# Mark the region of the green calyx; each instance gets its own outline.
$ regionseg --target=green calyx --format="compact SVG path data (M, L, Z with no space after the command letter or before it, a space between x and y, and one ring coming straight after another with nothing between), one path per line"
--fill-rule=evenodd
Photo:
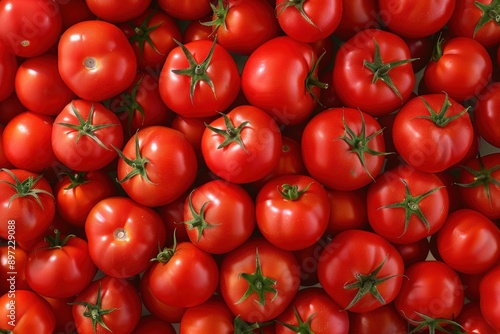
M244 301L251 295L256 293L259 298L254 300L258 305L264 306L266 302L265 295L267 293L273 293L274 295L271 302L278 296L278 292L276 288L277 281L263 275L259 258L258 249L256 249L256 268L254 273L240 273L239 277L243 278L248 283L248 287L246 291L242 297L234 304L238 304Z
M70 234L61 239L61 234L59 230L55 228L54 232L54 236L50 235L44 238L45 242L48 246L43 248L48 249L53 249L57 248L61 249L70 239L70 238L77 237L73 234Z
M368 154L377 156L384 155L388 155L392 153L388 152L379 152L371 149L368 145L371 140L377 136L382 134L383 128L367 137L366 135L365 122L363 112L360 111L361 119L361 130L358 136L346 123L344 114L343 112L342 119L345 131L344 136L337 138L342 140L348 144L350 148L349 151L355 153L358 157L364 169L373 181L375 180L366 166L365 154Z
M129 38L130 43L138 42L139 51L141 55L144 53L144 46L146 43L151 46L152 49L157 53L161 55L165 55L159 51L149 35L163 24L165 23L162 23L149 27L148 26L150 19L158 12L154 9L144 20L141 25L137 26L130 22L128 23L134 31L134 35Z
M168 262L173 256L176 250L177 245L176 236L175 230L174 229L173 238L173 244L171 248L166 247L162 249L161 248L159 243L158 246L158 251L159 251L156 257L149 260L152 262L157 261L158 261L164 264Z
M130 94L125 92L121 93L121 100L118 108L113 111L116 113L127 113L127 123L128 133L131 134L131 126L134 115L136 111L140 113L143 123L145 116L145 112L141 104L137 103L137 92L142 82L144 74L137 82L131 90Z
M0 334L13 334L14 332L10 330L2 329L0 329Z
M417 333L426 328L428 329L429 334L435 334L437 330L439 333L460 334L464 334L467 332L462 332L458 329L464 329L460 324L454 321L448 319L440 318L433 318L424 314L414 311L423 320L418 321L411 319L405 316L407 320L411 323L415 325L415 328L407 334L412 334ZM450 331L447 327L443 328L441 324L449 325L453 325L453 331Z
M145 180L149 183L154 184L149 178L147 173L146 166L149 162L149 160L141 155L138 135L136 132L135 139L135 159L130 159L126 157L122 151L117 148L113 146L113 147L123 161L133 169L122 179L117 181L120 183L126 182L137 175L139 175Z
M327 83L320 82L317 75L317 69L319 65L319 64L326 53L326 51L325 50L316 61L314 61L315 57L315 53L314 52L312 53L313 65L310 70L306 78L305 82L305 86L307 90L311 96L316 102L322 106L322 105L318 97L313 91L314 87L318 87L321 89L325 89L329 88Z
M10 186L15 190L15 194L9 199L8 206L9 208L12 203L14 199L24 197L30 196L34 198L43 210L44 208L43 204L39 197L40 194L44 194L54 198L53 194L45 190L35 188L36 183L44 176L40 175L35 178L32 176L30 176L21 182L17 176L8 169L4 168L1 168L0 171L6 172L7 174L11 176L14 182L10 182L5 180L0 180L0 182L4 182Z
M255 330L259 330L259 333L264 333L263 330L264 327L274 325L274 321L262 322L256 322L251 324L247 323L241 319L240 315L236 316L233 323L234 327L234 334L246 334L255 333Z
M379 44L375 38L374 40L375 49L374 53L373 62L369 62L368 60L364 59L363 65L369 69L373 74L372 83L376 83L379 79L383 82L402 100L402 96L389 75L390 70L394 68L414 61L418 59L418 58L405 59L386 63L384 63L381 56Z
M185 55L189 65L189 67L182 69L175 69L171 71L175 74L189 76L191 80L190 83L190 96L191 102L194 106L194 101L193 101L195 89L199 82L205 82L211 89L215 98L216 96L215 88L212 80L207 72L209 66L215 49L216 43L217 38L215 37L212 45L205 59L201 63L197 63L194 57L185 45L174 39L174 40L179 46Z
M357 291L355 296L349 304L344 310L347 310L351 308L361 299L366 295L370 294L378 300L384 306L386 302L378 290L377 286L382 283L400 275L394 275L381 278L377 277L378 274L384 265L387 259L387 255L379 266L370 274L366 275L359 273L355 274L356 281L351 283L345 284L343 289L350 290L356 289Z
M400 178L400 181L404 184L405 190L405 199L400 202L394 203L380 207L379 209L401 208L405 210L405 217L403 233L400 236L400 237L405 234L409 225L410 220L413 215L417 216L420 220L425 226L428 232L431 229L430 225L427 219L420 208L419 204L423 199L444 187L445 186L434 188L424 193L417 196L413 196L410 191L407 183L404 179Z
M229 10L230 5L224 6L224 0L218 0L218 3L216 7L213 3L210 3L213 13L213 17L215 17L216 18L211 21L205 22L200 22L202 25L207 26L213 26L213 30L214 32L218 30L221 25L227 32L226 18Z
M217 134L223 136L224 140L217 148L220 149L225 147L233 143L237 143L248 155L248 152L241 138L241 133L243 129L247 126L251 124L249 121L245 121L240 124L236 128L228 116L221 113L219 114L223 117L226 129L219 129L212 126L206 123L205 124L206 127Z
M90 138L95 141L98 145L107 150L111 150L96 136L95 132L101 129L113 126L117 126L119 124L100 124L96 125L92 124L94 112L94 104L92 103L88 116L86 120L83 119L80 113L77 108L73 104L71 101L71 108L73 112L77 118L79 123L78 125L74 124L66 123L55 123L59 125L68 127L78 132L76 140L77 145L82 136L86 136Z
M481 10L482 14L477 24L474 29L473 38L474 38L477 32L485 25L490 21L494 22L498 25L500 25L500 0L492 0L489 4L476 1L474 3L475 6Z
M294 201L298 199L308 190L312 183L309 183L306 187L301 190L300 191L298 185L283 184L280 190L279 186L277 190L284 199Z
M92 322L93 332L97 334L97 324L101 325L101 327L110 332L112 332L110 328L104 323L103 316L117 310L117 308L107 309L102 309L101 283L99 284L96 303L94 304L87 302L73 302L69 305L81 305L86 307L84 311L83 316L90 318Z
M75 173L62 173L59 175L65 176L69 178L71 182L68 186L63 189L65 190L70 190L75 188L81 185L88 183L90 181L85 178L86 172L79 172Z
M429 116L420 116L416 118L428 119L438 126L441 127L445 127L451 122L459 118L468 112L469 108L466 108L459 113L455 115L451 116L446 116L446 113L452 105L448 98L448 94L445 92L445 98L439 112L436 112L429 104L424 97L420 97L430 114Z
M310 325L311 321L315 315L314 313L312 314L307 318L305 322L303 320L297 310L295 306L293 306L293 311L296 319L298 323L296 326L291 324L278 321L276 322L278 323L292 331L296 333L303 334L315 334L312 330Z
M183 222L189 230L196 229L198 234L196 243L198 243L203 235L204 230L208 228L212 228L218 226L218 224L209 224L205 219L205 213L206 207L209 202L205 202L202 206L199 213L197 213L193 206L192 201L192 196L194 190L188 195L188 206L190 211L193 218L191 220Z
M478 159L479 165L479 170L473 169L467 166L460 166L464 169L473 175L473 181L469 183L456 183L456 185L463 187L469 188L473 188L481 186L483 187L489 202L490 207L492 207L490 186L492 185L500 187L500 181L493 177L492 174L500 169L500 165L496 165L486 170L481 157L479 155Z
M304 7L304 3L308 0L285 0L276 5L276 17L277 17L286 9L291 7L295 7L299 12L304 19L311 25L317 28L316 24L315 24L305 12Z

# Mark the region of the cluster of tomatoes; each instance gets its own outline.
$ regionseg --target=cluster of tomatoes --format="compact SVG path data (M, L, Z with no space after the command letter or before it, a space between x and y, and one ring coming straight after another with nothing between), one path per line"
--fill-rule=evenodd
M500 333L500 115L500 0L316 0L1 0L0 5L0 290L0 332L5 333L316 333L468 333L487 334Z

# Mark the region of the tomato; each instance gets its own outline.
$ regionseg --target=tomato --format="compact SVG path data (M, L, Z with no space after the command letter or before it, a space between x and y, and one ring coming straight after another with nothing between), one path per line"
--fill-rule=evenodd
M403 37L416 38L429 36L441 30L449 20L453 14L456 0L437 0L418 2L419 3L409 0L396 1L390 0L378 0L379 12L385 13L381 18L385 26L390 30Z
M184 20L197 20L203 18L211 13L210 0L187 0L180 2L176 0L158 0L158 6L162 9L168 14L172 16L177 19Z
M122 151L118 151L120 157L117 168L117 175L118 181L125 192L135 201L146 206L154 207L168 204L182 195L191 186L195 179L198 167L194 148L181 132L165 126L149 126L138 131L125 145Z
M434 174L419 171L407 166L402 166L386 171L377 177L376 181L369 186L367 197L367 208L369 224L376 233L393 243L409 243L418 241L435 233L442 227L446 220L449 210L449 200L447 191L441 179Z
M307 1L292 1L276 0L276 14L279 25L285 34L301 42L313 42L330 36L335 30L341 21L343 5L343 0Z
M317 242L322 237L326 230L330 216L330 210L328 194L320 183L307 175L284 175L272 179L262 186L257 195L255 208L257 225L264 238L277 247L287 250L299 250L310 246Z
M160 302L176 307L188 308L198 305L208 300L214 293L218 285L219 275L219 269L213 257L190 242L184 242L176 243L175 239L171 248L165 248L159 252L150 270L149 283L152 295L157 298Z
M380 28L379 17L385 14L384 12L378 11L378 0L342 0L342 15L339 23L333 34L345 41L364 29L376 29Z
M50 0L10 0L1 2L0 9L0 21L4 23L0 28L0 42L11 52L20 57L33 57L43 54L56 44L62 31L62 19L58 4L54 1Z
M479 298L480 308L481 312L484 318L487 322L496 332L500 332L500 319L498 315L500 311L500 304L498 298L500 291L500 264L496 264L492 269L485 273L480 283L479 292L480 290L480 300Z
M273 319L284 311L297 293L300 282L300 271L296 259L292 253L274 246L264 239L258 237L248 241L225 256L220 267L220 291L223 298L234 315L239 315L243 321L252 322L263 322Z
M61 14L62 18L62 31L64 31L71 26L79 22L87 20L95 19L95 15L91 12L87 4L86 0L55 0L59 5L59 10Z
M430 250L430 243L427 238L423 238L419 240L411 243L407 243L399 244L393 243L393 244L402 256L404 262L406 267L414 263L426 260L428 258Z
M5 332L14 334L29 333L52 334L55 328L56 320L53 310L46 300L32 291L24 290L17 290L13 293L9 292L0 297L0 330Z
M373 329L377 329L381 333L404 334L408 334L408 326L407 322L396 310L393 303L387 304L369 312L359 313L349 312L349 333L356 334L367 334L372 333Z
M96 0L86 0L88 8L99 18L105 21L112 22L124 22L135 18L145 12L151 3L151 0L130 0L122 1L115 0L103 2Z
M62 79L73 92L81 98L92 101L101 101L113 97L127 88L133 81L136 75L137 63L133 49L124 33L116 26L106 21L94 20L87 20L73 25L63 32L60 38L58 46L58 68Z
M30 111L48 115L55 116L60 113L63 109L75 96L74 94L61 79L58 70L58 63L57 56L48 54L26 59L19 67L17 71L15 81L16 93L22 104Z
M143 206L126 197L108 197L95 205L88 215L85 225L85 231L88 239L90 256L99 269L108 275L120 278L126 278L140 273L150 266L150 260L155 257L159 246L164 245L166 237L165 228L160 216L153 210Z
M253 52L245 62L241 76L241 87L246 98L250 104L264 110L275 118L280 125L290 126L300 124L309 118L316 106L320 93L320 88L326 88L326 85L318 81L318 57L311 45L293 39L287 36L279 36L264 43Z
M240 184L254 182L268 175L277 165L281 156L280 152L282 147L282 136L276 123L266 112L257 107L249 105L242 105L235 108L210 123L203 133L201 147L204 160L207 166L214 174L227 181Z
M17 115L21 113L26 111L26 109L21 103L18 98L16 93L14 92L6 98L0 101L0 123L6 124L13 118Z
M138 68L147 71L148 73L152 71L157 72L161 69L169 52L178 45L173 40L182 41L182 34L179 26L173 18L160 10L148 9L142 14L137 16L132 20L120 26L131 43L137 59Z
M431 60L426 67L423 76L425 86L430 93L439 93L444 91L453 99L457 101L464 101L472 98L479 94L487 85L492 75L492 61L486 49L478 42L470 38L464 37L457 37L446 40L439 39L436 46ZM467 68L466 72L463 68Z
M365 229L368 225L368 221L366 204L367 196L367 186L356 190L347 191L327 189L330 205L330 216L328 225L326 231L326 235L333 235L345 230L352 229Z
M72 311L78 333L86 334L95 333L103 333L112 332L116 334L124 333L131 333L138 323L141 316L141 301L138 293L135 287L128 280L116 278L108 276L105 276L95 281L79 294L73 303L73 307Z
M437 245L439 253L444 261L452 268L456 271L471 274L476 274L484 272L492 267L500 261L500 231L496 225L486 217L478 212L468 209L461 209L451 213L442 228L438 231L437 238Z
M25 270L28 257L28 253L12 240L7 240L6 244L0 246L0 294L2 295L13 289L18 290L31 290L31 289L26 279ZM11 273L14 271L16 272L15 279L12 279Z
M2 140L5 127L0 122L0 168L5 168L10 169L14 168L14 167L10 161L9 161L5 155L5 151L3 145L3 140Z
M63 174L53 188L56 202L56 208L59 215L68 223L77 226L84 227L87 216L91 210L99 201L112 196L117 195L117 189L112 179L108 174L101 170L89 172L69 173Z
M425 68L431 59L435 40L431 35L426 37L416 38L403 38L403 39L409 48L412 59L416 59L411 62L415 74Z
M415 84L415 77L411 63L411 55L408 46L402 38L393 33L376 29L368 29L360 32L344 43L337 52L333 69L333 84L340 99L347 107L356 107L373 116L379 116L390 113L401 107L410 96Z
M120 148L123 143L123 131L122 126L117 116L110 110L100 103L80 99L69 102L55 119L52 131L52 147L57 158L61 162L70 169L78 171L91 171L103 168L112 162L118 156L113 147Z
M66 298L74 296L84 290L92 281L97 271L97 269L90 256L87 242L84 240L73 235L61 236L60 232L56 230L55 235L46 237L45 240L35 244L30 252L26 266L26 278L31 288L36 292L44 296L54 298Z
M254 203L252 199L245 189L239 185L220 180L214 180L203 184L195 188L186 199L184 207L183 224L185 224L186 230L190 241L203 250L209 253L216 254L221 254L229 252L244 243L253 233L255 226L255 214Z
M214 41L215 36L212 32L212 27L204 24L204 22L209 22L212 18L212 14L199 20L194 20L189 22L185 28L183 35L183 39L184 43L188 43L196 40L205 39Z
M188 194L186 194L181 196L172 202L166 205L161 206L155 209L160 215L165 225L167 233L167 238L173 236L175 230L175 234L177 242L186 241L190 241L187 232L187 228L182 228L179 224L184 221L184 208L186 200L187 200Z
M321 253L318 264L318 273L319 281L327 293L342 309L354 312L367 312L387 304L394 300L398 294L402 283L404 268L404 263L402 257L393 245L377 234L361 230L348 230L339 233L334 237Z
M341 308L328 296L324 290L318 287L313 287L300 290L296 295L286 310L276 318L276 334L294 333L298 333L335 334L348 333L349 329L349 318L347 312L342 312Z
M469 114L463 106L444 93L421 95L411 99L400 109L395 118L392 131L394 144L397 152L409 165L418 170L432 173L444 171L462 160L467 154L473 141L474 132Z
M170 123L170 127L183 133L186 138L192 144L197 156L199 164L204 164L203 157L201 151L201 146L203 134L206 128L205 124L209 124L218 117L201 118L187 117L175 115Z
M375 118L361 111L351 108L330 108L314 116L306 125L302 135L301 148L303 160L309 175L329 188L337 190L354 190L362 188L372 182L382 169L384 158L385 143L382 134L382 128Z
M300 268L300 277L301 281L300 285L303 287L309 287L315 285L319 283L317 272L318 262L321 252L324 248L328 242L328 236L324 236L318 241L312 245L303 249L298 250L293 252L299 264Z
M204 40L196 40L184 45L180 43L169 53L161 70L159 80L159 90L164 103L177 114L189 117L208 117L213 116L229 107L235 100L240 89L240 74L235 60L226 49L214 41Z
M0 212L0 219L3 223L0 226L0 235L3 239L20 242L34 239L41 235L51 223L55 215L55 210L54 197L49 183L43 176L32 172L16 169L10 170L0 169L0 205L2 209Z
M482 139L495 146L500 148L500 128L494 125L500 116L499 107L496 106L500 104L500 82L493 82L485 88L477 98L474 107L474 124L478 133Z
M51 298L44 296L42 296L50 305L53 311L56 316L56 323L54 333L60 333L73 334L77 333L75 323L72 312L72 306L70 303L74 301L74 297L68 298Z
M235 53L249 55L258 47L265 42L273 38L277 37L280 32L278 22L275 17L274 8L265 0L246 1L230 0L229 1L219 0L213 8L213 14L210 21L202 21L203 25L211 26L212 32L217 38L217 42L227 50Z
M462 326L464 331L468 331L469 333L482 334L495 334L495 332L491 326L487 323L482 314L480 308L479 302L470 302L465 304L460 313L456 318L456 321Z
M450 323L460 312L464 303L464 289L457 273L445 263L438 261L425 261L415 263L405 269L405 278L402 282L401 290L394 300L394 304L398 312L411 324L416 326L420 329L425 328L434 329L439 325L441 326Z
M176 332L172 324L171 324L151 315L145 315L141 317L141 318L138 324L134 330L132 334L175 334Z
M180 321L179 334L201 334L209 332L221 334L229 334L234 333L234 315L224 301L220 296L213 296L208 300L201 304L188 308Z
M52 148L51 139L51 134L53 130L53 125L54 119L50 116L43 115L32 112L26 111L17 115L6 124L2 137L2 141L5 156L16 168L36 172L41 172L55 165L57 160Z
M15 81L16 73L18 68L18 64L16 56L12 53L2 44L0 44L0 81L2 84L0 87L0 101L4 100L14 93L15 85Z

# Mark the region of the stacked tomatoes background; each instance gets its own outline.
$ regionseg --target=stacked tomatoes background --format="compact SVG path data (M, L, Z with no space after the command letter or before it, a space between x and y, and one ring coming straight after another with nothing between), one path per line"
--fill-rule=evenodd
M9 333L369 333L500 333L500 1L496 0L343 0L0 0L0 260L0 333Z

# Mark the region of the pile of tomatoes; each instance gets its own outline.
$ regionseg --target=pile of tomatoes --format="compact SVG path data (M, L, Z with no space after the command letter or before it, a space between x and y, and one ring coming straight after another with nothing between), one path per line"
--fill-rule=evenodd
M469 333L500 333L500 0L250 0L0 0L0 333L282 333Z

